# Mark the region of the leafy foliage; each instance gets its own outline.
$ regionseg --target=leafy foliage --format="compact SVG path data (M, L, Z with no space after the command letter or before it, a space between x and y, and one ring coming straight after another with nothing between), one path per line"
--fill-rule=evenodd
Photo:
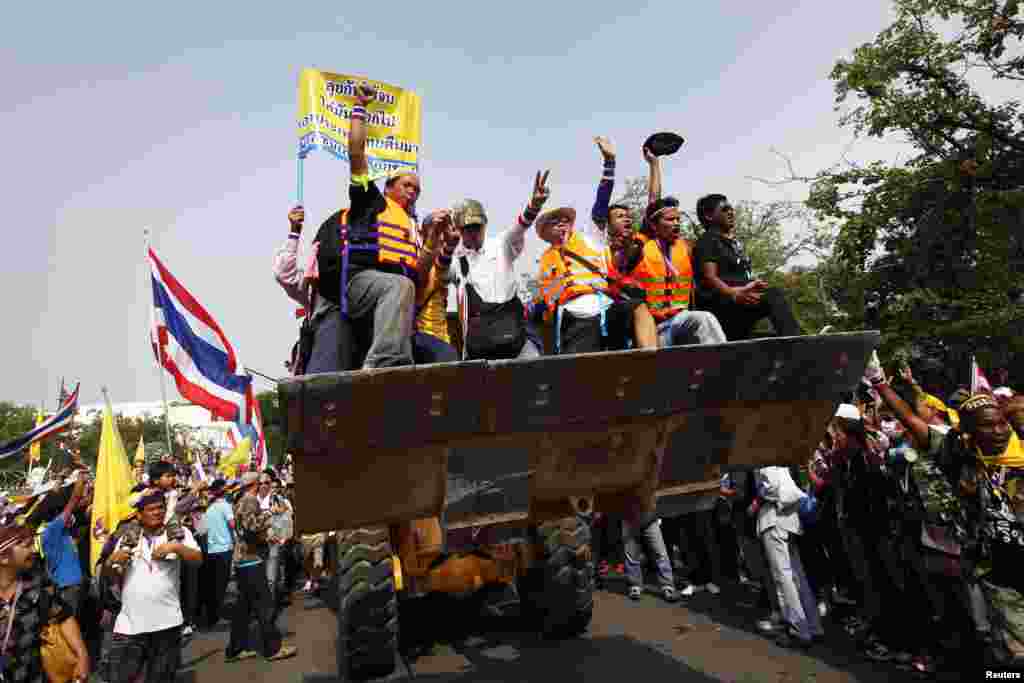
M823 171L813 178L808 203L821 217L841 221L831 273L830 292L843 307L849 328L877 327L883 331L883 351L901 351L936 365L958 368L933 382L945 386L963 380L969 354L976 352L983 363L1005 365L1021 353L1024 312L1021 302L1024 249L1024 120L1018 99L997 100L982 94L983 85L1024 79L1024 60L1020 50L1024 29L1016 0L1000 6L988 0L895 0L895 21L872 41L857 48L850 59L840 60L832 71L838 105L854 100L840 122L863 137L903 137L918 154L902 165L875 163Z

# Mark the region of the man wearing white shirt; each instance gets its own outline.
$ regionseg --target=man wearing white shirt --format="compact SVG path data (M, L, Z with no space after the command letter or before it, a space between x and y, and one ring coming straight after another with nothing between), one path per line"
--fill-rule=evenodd
M538 339L531 339L526 330L525 312L519 299L519 284L514 263L523 252L526 234L550 195L546 183L548 173L537 172L530 203L512 227L497 238L485 239L487 219L480 201L465 200L455 210L455 225L461 236L461 243L453 257L459 316L463 331L463 359L531 358L542 355ZM500 327L503 338L482 338ZM496 309L501 304L507 304L499 314ZM496 320L492 315L502 317L501 322ZM519 322L516 328L516 314Z
M790 627L778 638L779 645L807 648L824 634L818 612L816 599L805 574L796 541L802 532L797 503L791 500L799 491L786 467L772 466L757 470L758 497L751 506L750 512L757 515L757 533L762 540L784 618Z
M180 598L181 562L197 565L202 562L202 553L190 531L184 527L181 541L169 541L165 524L166 502L163 490L149 489L141 493L134 506L139 512L142 536L129 558L129 550L122 548L123 540L119 540L107 562L108 568L118 572L117 567L125 567L122 589L122 607L115 621L113 635L106 658L106 680L110 683L130 683L143 674L145 683L172 683L175 679L181 648L181 632L184 621Z

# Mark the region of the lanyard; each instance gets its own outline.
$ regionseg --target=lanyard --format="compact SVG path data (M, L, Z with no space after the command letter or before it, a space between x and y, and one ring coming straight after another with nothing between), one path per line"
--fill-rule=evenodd
M671 273L672 276L678 276L679 272L678 271L672 262L670 256L670 249L664 245L661 239L656 239L659 250L663 258L667 271Z
M22 584L19 580L17 584L15 593L9 607L10 611L8 622L1 652L2 652L5 656L8 650L9 641L13 626L16 609L16 605L22 591Z

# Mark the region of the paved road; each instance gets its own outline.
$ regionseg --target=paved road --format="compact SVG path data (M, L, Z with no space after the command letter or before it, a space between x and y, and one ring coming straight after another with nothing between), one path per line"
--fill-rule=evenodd
M615 592L597 592L595 617L587 636L574 640L547 644L532 634L514 631L515 622L491 625L486 632L435 646L432 652L409 661L411 674L402 667L389 680L446 683L585 681L589 683L628 683L671 681L678 683L746 682L785 683L840 683L920 680L908 672L861 659L839 626L828 624L827 642L805 653L782 649L753 632L751 625L759 615L746 588L733 585L717 597L700 593L685 604L669 605L650 595L636 603ZM288 640L300 647L296 659L269 665L260 659L224 664L223 649L227 639L226 624L216 631L199 634L187 646L180 683L247 683L264 680L299 682L305 673L329 677L334 671L335 615L317 599L296 594L294 603L281 618ZM451 607L433 612L427 631L437 633L459 618Z

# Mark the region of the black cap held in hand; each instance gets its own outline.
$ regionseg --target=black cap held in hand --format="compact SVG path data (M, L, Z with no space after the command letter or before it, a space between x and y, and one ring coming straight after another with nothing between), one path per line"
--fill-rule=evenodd
M644 144L655 156L667 156L673 154L679 150L685 141L683 137L671 132L661 132L651 135Z

